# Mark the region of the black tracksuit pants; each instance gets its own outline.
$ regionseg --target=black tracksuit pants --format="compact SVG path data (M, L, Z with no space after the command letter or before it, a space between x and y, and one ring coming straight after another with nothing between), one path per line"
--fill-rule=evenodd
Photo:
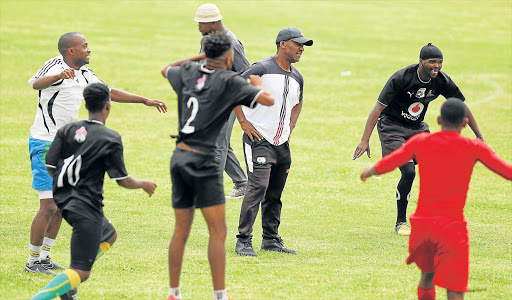
M278 146L274 146L264 139L252 142L245 133L243 136L244 149L244 153L248 177L248 182L244 199L242 203L238 231L239 231L238 238L247 238L252 237L253 226L261 203L262 219L263 239L279 239L278 228L280 224L280 218L282 206L281 197L291 165L291 158L289 144L288 142Z

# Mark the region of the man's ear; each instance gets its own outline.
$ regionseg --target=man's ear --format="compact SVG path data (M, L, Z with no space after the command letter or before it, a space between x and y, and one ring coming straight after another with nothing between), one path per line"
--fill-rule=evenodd
M111 102L110 100L106 102L104 109L107 111L109 111L111 108Z
M467 117L465 118L464 119L460 125L461 130L463 128L465 128L469 121L469 120Z
M442 121L441 116L438 116L437 119L437 123L440 125L442 125Z

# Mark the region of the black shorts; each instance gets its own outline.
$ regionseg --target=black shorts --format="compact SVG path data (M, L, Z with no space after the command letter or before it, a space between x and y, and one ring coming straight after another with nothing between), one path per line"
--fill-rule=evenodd
M172 202L173 208L177 209L192 208L192 207L201 208L224 204L225 200L222 173L219 169L218 164L213 153L209 154L203 154L176 148L173 153L171 160L170 170L172 183Z
M73 227L71 242L71 268L86 271L90 271L97 255L100 243L109 240L116 232L113 226L105 216L101 215L95 220L91 219L73 211L65 209L62 213L63 218Z
M416 134L423 132L430 132L428 124L424 122L421 122L417 124L408 123L392 119L386 116L382 115L379 119L377 124L377 128L379 136L381 142L382 154L383 157L388 154L402 146L407 140Z

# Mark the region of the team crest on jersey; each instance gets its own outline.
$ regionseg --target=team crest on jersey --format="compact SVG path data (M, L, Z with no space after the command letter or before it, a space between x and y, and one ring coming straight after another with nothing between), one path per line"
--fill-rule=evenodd
M419 99L424 98L425 96L425 94L426 88L420 88L416 93L415 97Z
M197 91L202 90L205 84L207 76L205 75L201 76L203 77L197 79L196 85L195 87Z
M411 104L408 109L409 114L415 117L419 116L422 112L424 108L424 104L419 102L414 102L416 103Z
M75 133L74 140L79 143L83 143L85 141L87 134L87 130L83 126L78 129L77 129Z

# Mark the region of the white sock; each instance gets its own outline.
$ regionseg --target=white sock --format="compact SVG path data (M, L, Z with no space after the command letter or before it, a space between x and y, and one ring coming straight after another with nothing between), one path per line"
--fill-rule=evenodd
M229 300L226 290L227 289L222 289L224 290L214 290L214 300Z
M44 237L43 243L40 254L40 260L46 259L49 255L51 248L53 245L55 241L55 239L47 238L49 237Z
M32 264L35 262L39 261L40 257L40 254L42 246L35 246L30 243L29 246L29 255L27 263Z
M182 295L180 291L180 288L178 287L176 288L170 288L169 291L169 295L173 295L175 298L176 299L183 299Z

